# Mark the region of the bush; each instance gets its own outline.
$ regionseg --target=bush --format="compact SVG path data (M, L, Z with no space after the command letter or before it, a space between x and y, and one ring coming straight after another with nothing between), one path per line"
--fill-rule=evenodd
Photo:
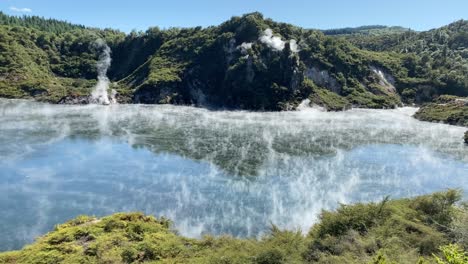
M385 199L379 203L343 205L334 212L323 212L320 220L311 230L308 236L304 237L300 231L285 231L272 226L271 232L260 239L238 239L227 236L215 237L208 236L201 240L184 238L170 230L170 221L163 218L159 219L139 213L121 213L99 219L83 216L59 226L55 230L20 251L0 253L0 263L124 263L147 262L190 263L285 263L292 264L308 262L329 263L417 263L420 258L435 260L445 264L457 264L466 263L466 254L461 247L453 245L445 246L452 240L465 241L457 235L466 228L464 209L455 207L454 203L460 198L460 192L450 190L444 193L437 193L411 199L391 200ZM442 222L453 228L439 228L439 222ZM451 216L447 218L443 217L444 213ZM432 254L438 254L436 259ZM460 224L462 228L455 228Z
M277 249L273 248L274 249L269 249L259 254L255 259L255 263L260 264L280 264L285 263L284 261L284 257L281 251Z
M468 262L468 252L463 251L463 249L459 246L455 244L450 244L450 245L439 247L442 252L443 257L434 256L438 264L467 264Z

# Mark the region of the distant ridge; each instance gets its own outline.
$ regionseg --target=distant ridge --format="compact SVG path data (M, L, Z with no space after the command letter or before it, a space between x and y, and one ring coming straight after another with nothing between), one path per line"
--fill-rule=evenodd
M331 35L329 36L338 35L380 35L387 34L402 33L412 31L410 28L406 28L398 26L371 25L367 25L369 26L350 27L333 29L321 30L325 35Z

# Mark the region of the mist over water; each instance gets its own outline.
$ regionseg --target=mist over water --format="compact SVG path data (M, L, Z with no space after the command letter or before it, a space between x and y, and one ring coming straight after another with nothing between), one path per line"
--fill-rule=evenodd
M190 107L162 105L97 105L77 106L51 105L19 100L0 100L0 209L4 215L0 218L0 250L17 249L53 228L54 225L83 214L100 216L122 211L138 211L171 218L181 235L197 237L205 233L241 236L260 236L273 223L283 228L307 230L317 220L321 209L335 209L339 203L378 201L387 195L394 198L414 196L455 187L468 192L468 148L463 143L464 128L416 121L411 117L416 108L403 108L392 110L369 110L357 109L344 112L330 113L308 108L296 112L262 113L238 111L213 111Z

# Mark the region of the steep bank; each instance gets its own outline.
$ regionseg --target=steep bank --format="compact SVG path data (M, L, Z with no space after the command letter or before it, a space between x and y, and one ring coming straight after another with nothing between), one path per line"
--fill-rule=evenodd
M385 50L374 50L363 44L381 41L353 35L351 39L337 35L329 36L317 30L305 29L267 19L257 12L239 17L234 17L218 26L162 30L155 27L143 32L133 32L127 35L115 30L89 28L64 22L33 17L17 18L0 14L0 96L10 98L32 98L57 103L87 103L87 99L96 83L97 72L96 68L99 52L95 44L97 39L104 39L112 51L112 64L109 70L110 88L117 91L117 100L126 103L184 104L237 109L262 110L285 110L294 108L305 99L334 111L345 109L351 106L370 108L392 108L403 103L420 103L429 101L441 94L468 95L466 64L466 41L467 21L459 21L443 28L421 33L398 30L385 34L387 42L381 43ZM401 38L404 34L412 34L402 50L393 40ZM421 50L411 47L422 41L430 48Z
M56 227L55 230L38 239L34 244L27 246L19 251L0 253L0 263L180 263L390 263L435 263L436 257L454 259L458 257L459 262L442 262L446 263L466 263L468 244L467 229L468 213L465 207L455 205L461 195L454 190L410 199L392 200L385 199L381 202L377 203L342 206L335 212L323 212L319 221L310 231L306 237L295 231L282 231L272 225L271 233L259 240L251 239L238 239L227 236L219 237L206 236L201 239L190 239L179 236L171 228L171 222L165 218L158 219L138 213L122 213L98 219L93 217L82 216Z

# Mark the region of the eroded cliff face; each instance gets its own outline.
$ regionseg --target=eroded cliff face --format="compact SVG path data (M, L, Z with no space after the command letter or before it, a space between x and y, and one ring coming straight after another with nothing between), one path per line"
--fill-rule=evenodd
M305 77L308 78L313 81L316 85L323 87L337 94L340 94L342 90L342 87L335 78L331 77L329 72L325 70L321 70L316 67L307 68L307 69L305 73Z
M351 75L347 75L334 69L323 69L307 62L310 58L300 52L300 46L292 48L289 42L283 44L266 43L260 39L264 37L260 31L260 38L244 42L232 36L209 48L208 54L201 53L194 63L183 66L174 77L166 78L162 81L153 81L146 79L130 78L129 86L139 84L134 94L134 102L141 103L166 103L187 104L210 107L235 108L261 110L286 110L295 109L299 103L313 94L316 96L325 94L316 90L325 89L329 91L328 96L340 101L340 106L332 107L333 110L348 109L352 104L356 107L392 107L400 102L387 103L387 97L398 98L395 86L395 78L379 67L365 66L363 76L358 78ZM166 71L162 65L157 65L153 69L156 75L160 72ZM312 81L313 85L304 84L306 80ZM362 96L367 98L364 100L354 100ZM154 61L167 60L154 57ZM206 58L216 53L216 58ZM313 100L314 104L325 100ZM342 76L340 80L335 76Z
M244 42L235 37L225 38L221 37L204 50L199 52L191 63L172 62L172 65L164 65L178 56L171 49L168 54L160 55L152 59L145 68L140 69L125 80L128 86L135 87L134 101L138 103L180 103L212 107L251 109L260 110L281 110L290 109L295 102L306 95L301 94L302 83L304 79L301 60L297 54L297 46L292 51L289 43L285 43L283 48L271 47L272 43L265 43L260 40L261 33L250 42ZM178 100L173 101L163 100L168 96L174 99L173 95L177 95ZM198 44L186 50L199 48ZM138 78L142 75L147 75L147 78Z
M370 66L371 71L374 73L374 77L376 77L378 81L378 84L383 88L383 92L390 94L395 94L398 92L397 91L394 85L395 85L395 78L389 74L385 72L385 70L379 67L374 66Z

